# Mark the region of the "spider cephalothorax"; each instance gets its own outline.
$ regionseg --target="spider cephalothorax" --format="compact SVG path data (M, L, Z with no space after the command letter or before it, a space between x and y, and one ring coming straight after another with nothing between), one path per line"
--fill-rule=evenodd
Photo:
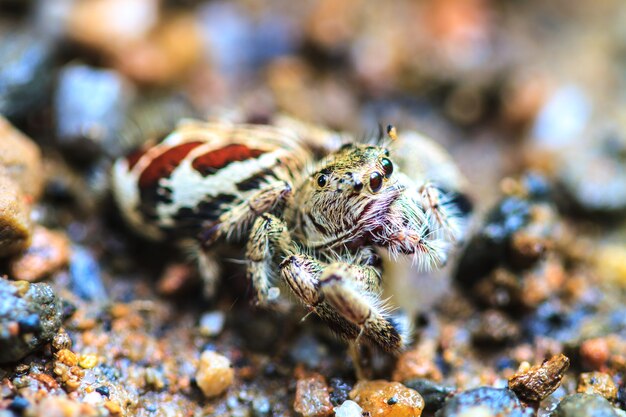
M392 175L394 167L387 150L381 147L362 145L348 145L328 156L319 166L320 168L306 178L294 193L294 203L285 214L288 222L294 221L294 229L297 238L307 242L307 246L314 248L332 248L354 242L376 223L382 220L382 214L387 212L390 205L400 194L403 188Z
M212 293L217 274L211 248L220 240L246 241L247 272L260 305L272 303L286 286L309 311L315 313L342 337L351 340L366 339L388 351L397 352L405 345L408 335L408 325L390 314L380 299L382 278L377 248L383 248L391 255L409 254L419 263L431 267L444 262L451 246L462 234L464 213L455 193L459 176L443 152L420 136L404 145L406 155L395 155L383 146L349 142L340 146L334 133L303 128L302 124L289 121L289 129L264 125L187 122L182 124L160 144L144 149L116 162L113 175L115 196L125 216L138 230L151 237L193 237L199 243L198 260L208 293ZM400 171L402 166L410 168L405 174ZM445 161L430 165L431 160Z

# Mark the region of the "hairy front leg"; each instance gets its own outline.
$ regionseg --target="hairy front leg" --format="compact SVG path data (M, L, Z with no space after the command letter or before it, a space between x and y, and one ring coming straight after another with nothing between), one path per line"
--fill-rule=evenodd
M328 326L346 340L358 341L362 336L385 350L396 353L401 350L408 341L408 324L394 319L385 308L378 295L380 288L380 278L376 269L370 266L348 264L344 262L337 262L327 265L307 255L295 254L286 258L281 265L282 277L300 301L330 325Z
M370 285L379 282L378 272L373 267L351 265L343 263L335 263L328 266L320 278L320 288L326 302L334 308L343 317L360 328L360 332L356 342L362 335L386 351L397 353L404 348L409 338L409 328L408 323L395 319L389 312L379 295L380 289L377 285Z
M256 291L258 304L264 304L274 300L280 295L280 289L272 284L273 278L273 265L276 254L286 254L290 252L292 244L290 235L285 222L281 219L271 214L266 213L259 216L254 223L247 243L246 258L248 263L247 270L247 275L249 279Z

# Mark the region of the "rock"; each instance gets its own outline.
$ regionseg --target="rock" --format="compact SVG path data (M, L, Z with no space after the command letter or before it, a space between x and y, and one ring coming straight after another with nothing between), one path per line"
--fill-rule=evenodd
M512 184L504 197L488 212L481 228L471 239L460 259L455 278L459 284L465 287L473 286L497 267L501 265L513 266L517 269L523 269L533 265L539 258L552 232L555 214L552 206L545 201L550 194L550 190L544 178L534 174L527 174L518 181L510 180ZM521 242L515 236L521 232L525 235ZM530 252L528 243L529 239L533 241Z
M216 311L203 314L200 319L199 328L200 332L203 336L210 337L218 335L222 331L225 321L225 316L223 312L219 311Z
M460 413L457 417L498 417L499 415L494 414L488 407L482 406L475 406L467 409Z
M68 333L64 329L60 329L58 333L54 337L52 341L52 348L57 351L63 350L67 350L71 349L72 345L72 341Z
M623 132L626 125L623 120L604 120L590 123L583 135L571 138L576 140L576 145L567 150L560 156L556 174L558 181L571 201L567 201L571 211L572 206L586 214L597 215L607 218L611 216L623 216L626 210L626 167L624 163L624 157L626 153L626 136Z
M110 53L132 41L143 39L158 22L158 0L85 0L74 4L68 17L67 24L68 37L101 53Z
M329 382L330 390L330 400L333 405L338 406L348 400L349 396L352 386L347 383L339 378L331 378Z
M195 377L197 384L203 393L208 398L218 396L225 392L233 382L234 378L234 371L229 359L222 355L213 351L207 351L202 352Z
M104 302L108 299L107 293L103 283L102 284L100 266L89 250L79 246L73 246L71 255L69 268L71 284L71 287L74 293L84 300Z
M528 402L539 402L555 391L560 385L565 371L569 368L570 360L564 354L559 354L539 365L523 371L519 371L510 378L508 382L508 387L522 400Z
M61 326L62 318L62 304L53 291L51 287L46 284L30 284L24 281L9 281L0 277L0 363L13 362L19 360L47 342L51 341Z
M70 255L70 244L68 239L63 233L51 231L41 226L35 226L31 243L27 250L11 260L9 266L9 271L12 277L17 280L22 280L33 282L41 280L57 270L68 264Z
M502 346L514 341L519 338L520 334L519 325L503 313L496 310L487 310L480 315L480 319L477 326L472 333L473 342L477 345L482 346Z
M581 331L584 322L588 316L584 306L576 305L572 306L566 304L560 300L554 298L540 304L535 312L526 316L523 320L523 330L524 334L534 337L540 335L544 337L549 337L561 341L575 341L580 339Z
M168 85L179 81L192 70L201 59L203 50L202 39L199 27L193 15L185 12L171 15L164 16L154 29L146 37L132 41L115 50L113 56L113 66L133 80L142 84L161 85Z
M2 257L14 254L26 248L30 244L32 226L30 218L30 206L15 182L5 176L0 176L0 257Z
M261 396L255 398L252 402L252 409L254 417L262 417L270 415L271 411L271 405L270 401L267 397Z
M479 415L484 416L486 411L496 415L500 415L510 417L530 417L534 415L532 408L524 408L513 392L507 389L501 389L489 387L481 387L472 390L464 391L447 400L442 408L436 412L435 417L455 417L464 416L471 411L484 413ZM480 407L480 409L475 408Z
M52 67L55 53L51 39L41 35L29 27L22 27L4 24L0 30L0 61L2 65L0 69L0 113L12 120L21 119L43 105L50 88L54 71Z
M83 65L68 65L62 69L59 75L59 80L54 99L55 105L56 134L60 144L73 157L84 163L85 159L94 159L104 152L113 157L119 156L124 152L119 140L119 133L125 121L125 115L132 98L132 89L128 82L119 74L113 70L99 69Z
M194 275L195 271L193 267L186 263L173 263L167 265L157 283L157 290L161 295L168 296L172 296L180 293L192 286L195 277Z
M365 412L369 412L372 417L391 417L420 416L424 407L424 401L421 395L416 391L406 387L398 382L390 382L382 380L376 380L372 381L359 381L350 393L350 398L359 404Z
M618 395L618 389L610 375L602 372L592 372L588 373L583 373L579 375L577 393L596 394L600 395L611 402L616 402Z
M333 411L333 407L330 401L329 389L323 376L316 373L311 375L298 379L296 386L296 391L294 405L294 410L298 413L305 417L323 417L332 415Z
M309 368L314 369L319 367L323 359L328 353L328 349L313 333L308 332L299 336L292 344L289 350L289 358L295 363L303 363Z
M335 408L335 417L362 417L363 409L356 403L350 400L348 400L343 402L340 406Z
M581 343L580 350L581 359L583 363L583 365L593 370L601 370L608 362L610 355L610 351L607 339L602 337L600 338L588 339Z
M553 415L555 417L618 417L618 414L609 402L605 399L598 395L579 393L567 396L559 403Z
M392 376L392 380L402 382L406 380L418 378L431 379L439 382L442 378L441 372L436 365L434 361L437 347L435 343L425 341L416 348L402 353L399 357Z
M15 182L28 201L33 202L39 199L43 190L44 181L43 168L40 149L31 139L16 129L5 119L0 114L0 175L6 176Z
M599 277L602 277L603 281L616 284L621 288L626 288L626 248L621 243L616 243L614 244L604 244L595 250L592 261Z
M455 388L437 383L428 379L415 378L410 380L402 381L404 385L420 393L424 399L425 405L425 411L429 411L433 412L442 407L447 397L448 397L455 392Z

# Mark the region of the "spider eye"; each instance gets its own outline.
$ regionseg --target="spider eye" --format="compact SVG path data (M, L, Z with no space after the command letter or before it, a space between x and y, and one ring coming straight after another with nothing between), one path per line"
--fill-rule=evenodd
M381 162L384 172L385 177L388 178L392 175L394 169L393 164L389 159L385 158L384 157L381 161Z
M376 172L375 172L370 175L369 185L372 192L377 192L381 189L383 182L383 177L380 173Z
M325 187L327 183L327 176L324 174L320 174L317 179L317 185L321 188Z

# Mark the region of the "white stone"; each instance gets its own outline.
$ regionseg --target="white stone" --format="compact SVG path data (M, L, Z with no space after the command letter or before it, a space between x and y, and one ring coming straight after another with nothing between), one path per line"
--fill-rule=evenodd
M361 417L363 410L356 402L349 400L344 401L339 407L335 407L334 411L336 417Z
M225 320L225 316L223 312L219 311L214 311L203 314L200 319L199 325L200 333L204 336L210 337L218 335L223 329Z

